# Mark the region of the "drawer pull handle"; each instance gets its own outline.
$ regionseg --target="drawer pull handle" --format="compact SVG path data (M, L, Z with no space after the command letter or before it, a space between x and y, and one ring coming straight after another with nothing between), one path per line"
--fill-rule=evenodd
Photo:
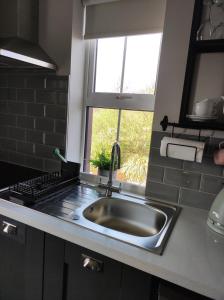
M92 258L83 254L82 255L82 264L83 268L84 268L91 271L96 272L101 272L103 269L103 262Z
M17 233L17 227L14 225L5 221L3 221L2 224L2 231L7 234L12 235L16 235Z

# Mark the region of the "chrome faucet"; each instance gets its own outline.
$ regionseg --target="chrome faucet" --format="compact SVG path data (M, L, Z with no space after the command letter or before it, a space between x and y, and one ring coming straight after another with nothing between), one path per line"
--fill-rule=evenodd
M111 154L111 160L109 174L109 178L106 187L106 197L111 197L112 195L113 190L118 191L120 190L115 188L113 186L113 171L116 169L120 169L121 154L120 147L119 143L117 141L113 144Z

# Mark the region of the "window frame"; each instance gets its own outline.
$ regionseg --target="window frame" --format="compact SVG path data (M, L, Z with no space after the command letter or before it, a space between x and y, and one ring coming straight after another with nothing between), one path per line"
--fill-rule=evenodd
M85 106L103 108L125 109L129 110L142 111L149 111L153 112L155 104L155 94L146 94L124 93L103 93L94 91L95 83L96 71L97 49L97 40L91 40L89 43L89 57L88 78L87 93L86 97ZM123 60L123 71L125 66ZM127 42L127 37L125 37L125 38ZM126 52L126 46L124 50ZM123 72L122 70L122 75L124 76Z
M84 168L85 164L84 160L86 159L86 153L88 130L88 108L107 108L116 109L119 111L123 110L144 111L154 112L155 100L155 94L142 94L120 93L100 93L94 91L95 83L96 71L97 49L97 39L95 40L89 40L87 45L86 58L85 76L84 99L83 125L83 130L84 136L82 144L82 167ZM123 190L129 193L139 195L144 195L146 186L141 185L127 182L120 182L115 180L115 185L121 184ZM106 178L83 171L81 173L81 178L84 182L88 182L92 184L96 184L102 181L106 183ZM157 76L158 78L159 63L158 61ZM156 90L157 82L156 80L155 90ZM161 50L161 44L160 46L160 52ZM162 36L161 41L162 43Z

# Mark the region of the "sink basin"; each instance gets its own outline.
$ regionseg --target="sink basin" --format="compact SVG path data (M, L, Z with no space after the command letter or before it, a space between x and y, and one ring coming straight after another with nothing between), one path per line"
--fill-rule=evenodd
M146 237L153 236L159 233L163 228L166 223L167 217L165 213L157 209L137 203L114 198L102 198L85 209L83 213L84 217L90 221L102 226L124 233L139 237Z
M139 198L122 194L113 193L112 197L104 197L98 198L99 194L94 187L83 185L79 185L65 191L54 195L53 198L38 204L34 209L43 212L98 233L105 236L118 240L157 254L162 254L178 215L180 208L172 204L167 204L156 201L156 203L147 199Z
M75 222L89 229L110 237L114 238L133 245L161 255L163 251L179 213L180 209L174 205L169 205L158 202L145 201L134 197L124 196L122 194L122 198L118 196L111 197L103 197L82 208L79 215L81 217Z

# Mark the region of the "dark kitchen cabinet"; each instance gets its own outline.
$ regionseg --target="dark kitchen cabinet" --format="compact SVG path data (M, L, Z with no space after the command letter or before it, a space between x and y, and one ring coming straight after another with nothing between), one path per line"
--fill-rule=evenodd
M0 216L0 300L42 300L42 285L43 263L44 233L40 231L3 216Z
M119 299L120 288L121 278L121 264L108 258L101 255L93 252L81 247L68 243L66 243L65 254L65 261L67 265L67 283L65 300L90 300L112 300Z
M91 300L140 300L153 300L152 276L104 256L79 246L69 243L50 235L46 234L45 239L45 257L44 280L44 293L43 300Z
M155 279L154 281L152 276L141 271L135 269L126 265L122 265L122 272L121 291L121 295L120 300L155 300L154 293L154 283L156 286L156 282Z
M45 245L44 256L45 258L43 282L43 300L65 300L65 295L66 279L67 281L66 274L66 268L64 260L64 252L65 244L64 240L48 234L45 234Z
M167 282L161 280L159 284L158 293L158 300L202 300L209 300L209 298L205 297L193 292L183 288Z
M177 300L181 299L186 300L210 300L207 298L133 268L87 249L73 244L5 217L0 215L0 300L91 300Z

